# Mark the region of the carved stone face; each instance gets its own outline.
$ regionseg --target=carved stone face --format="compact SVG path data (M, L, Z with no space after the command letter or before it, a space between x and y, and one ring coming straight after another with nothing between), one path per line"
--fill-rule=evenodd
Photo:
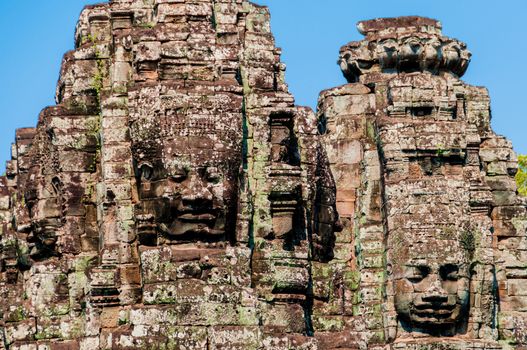
M466 316L470 296L469 285L469 266L465 252L458 240L434 240L433 244L427 245L417 244L403 250L397 262L393 267L395 295L395 307L401 320L411 327L440 333L453 327Z
M470 277L469 268L475 253L478 232L484 232L489 222L483 213L488 213L488 197L477 190L479 186L484 187L480 181L480 159L468 145L470 140L478 140L479 136L469 134L471 129L466 120L464 94L454 94L447 80L440 77L419 73L403 75L389 81L391 102L388 108L388 115L382 122L380 128L386 149L395 150L385 156L385 185L389 252L387 258L393 269L394 302L400 324L404 330L443 336L465 333L469 316ZM389 134L396 128L404 132ZM412 90L405 90L408 85L412 86Z
M31 225L31 230L28 236L30 255L34 258L40 258L54 254L57 241L57 231L62 225L62 200L62 184L58 178L54 178L49 181L44 180L45 183L35 187L30 185L25 194Z
M135 139L134 151L135 169L139 200L135 210L138 234L141 243L147 245L156 245L164 240L180 243L193 242L214 243L232 239L235 223L238 175L241 153L227 143L229 139L223 139L217 134L206 134L199 137L174 136L164 139L158 136L142 139ZM188 128L182 130L188 133Z
M139 235L144 237L153 235L156 231L169 239L184 241L194 241L215 242L225 240L226 220L228 209L228 200L231 196L231 185L227 182L226 169L211 163L204 162L200 164L194 164L186 163L170 165L162 169L157 169L147 163L138 164L137 169L139 176L139 193L141 202L137 207L138 229Z
M239 113L242 105L242 99L230 93L211 93L177 90L167 85L160 89L145 87L134 93L130 132L138 195L138 202L135 207L136 227L140 243L144 245L175 244L202 242L209 248L221 247L223 241L233 241L236 222L239 170L242 163L242 117Z

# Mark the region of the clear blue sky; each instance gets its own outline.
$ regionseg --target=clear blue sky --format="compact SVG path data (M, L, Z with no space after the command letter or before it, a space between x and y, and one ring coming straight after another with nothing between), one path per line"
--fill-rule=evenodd
M527 30L525 26L527 0L444 0L440 1L406 0L256 0L258 4L270 6L272 16L272 28L278 44L283 50L282 60L288 65L287 80L298 104L315 107L319 91L345 83L336 62L340 46L352 40L360 40L361 36L356 29L356 22L365 19L406 15L423 15L441 20L446 35L465 41L473 54L473 59L464 80L471 84L489 87L492 100L493 118L492 124L495 131L512 139L516 152L527 153L527 113L524 103L527 99L524 85L527 80L527 71L524 66L527 53ZM62 56L64 52L73 48L73 34L78 15L84 5L101 2L93 0L0 0L0 64L2 68L0 88L1 127L0 132L0 170L10 155L10 144L14 139L14 130L19 127L35 126L39 112L44 106L52 104Z

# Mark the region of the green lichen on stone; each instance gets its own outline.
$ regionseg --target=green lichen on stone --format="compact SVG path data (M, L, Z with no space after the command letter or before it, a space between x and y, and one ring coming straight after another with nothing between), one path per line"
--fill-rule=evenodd
M236 310L236 312L238 316L239 325L250 326L259 324L260 320L259 321L260 318L258 312L256 308L248 307L238 306Z
M19 305L21 306L17 306L14 310L5 312L3 316L3 320L7 322L19 322L27 319L28 317L28 311L24 308L26 307Z
M511 219L511 222L517 233L521 235L525 234L527 231L527 217L516 217Z
M350 290L355 291L359 289L360 283L360 271L349 270L344 272L343 277L343 281L346 288Z
M317 332L339 332L344 330L346 325L342 318L328 316L324 317L320 316L322 317L317 317L313 319L314 328L315 328Z
M97 260L98 259L94 256L80 256L75 259L73 266L74 271L79 272L86 272L90 267L94 266Z

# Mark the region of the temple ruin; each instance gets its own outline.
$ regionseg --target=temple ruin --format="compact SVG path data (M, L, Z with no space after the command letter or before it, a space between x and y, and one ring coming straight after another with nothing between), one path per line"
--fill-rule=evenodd
M472 58L464 42L442 36L440 22L424 17L381 18L358 23L364 41L347 43L341 49L337 60L348 83L320 93L317 111L296 105L285 81L285 68L271 32L269 10L245 0L115 0L83 9L75 33L75 49L64 55L56 92L56 105L42 110L35 128L18 129L5 176L0 176L0 350L201 349L322 350L371 349L527 349L527 201L516 193L517 160L509 140L492 132L489 95L485 88L468 85L461 80Z

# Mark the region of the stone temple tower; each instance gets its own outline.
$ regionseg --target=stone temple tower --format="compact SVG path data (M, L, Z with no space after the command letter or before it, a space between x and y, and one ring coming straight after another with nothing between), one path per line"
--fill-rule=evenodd
M506 349L527 347L527 279L526 202L517 196L514 175L518 167L510 142L491 131L488 91L461 82L471 57L463 43L442 36L440 23L417 16L359 22L365 40L343 46L338 61L349 83L320 93L318 112L296 105L285 81L285 69L270 29L268 9L245 0L115 0L83 9L75 33L75 49L64 56L56 93L56 105L42 110L35 128L18 129L5 176L0 179L0 350L205 349L269 350L422 349Z
M358 27L366 40L348 43L340 49L339 64L349 84L322 92L319 101L319 128L336 184L337 208L344 226L345 243L355 246L351 260L344 269L358 274L356 289L351 291L366 329L377 332L393 349L422 348L488 349L501 348L501 339L516 345L525 341L526 280L525 257L525 201L517 196L514 178L517 166L510 142L491 131L489 97L486 89L467 85L460 79L468 67L471 56L464 43L442 36L440 23L432 19L417 17L400 17L359 22Z

